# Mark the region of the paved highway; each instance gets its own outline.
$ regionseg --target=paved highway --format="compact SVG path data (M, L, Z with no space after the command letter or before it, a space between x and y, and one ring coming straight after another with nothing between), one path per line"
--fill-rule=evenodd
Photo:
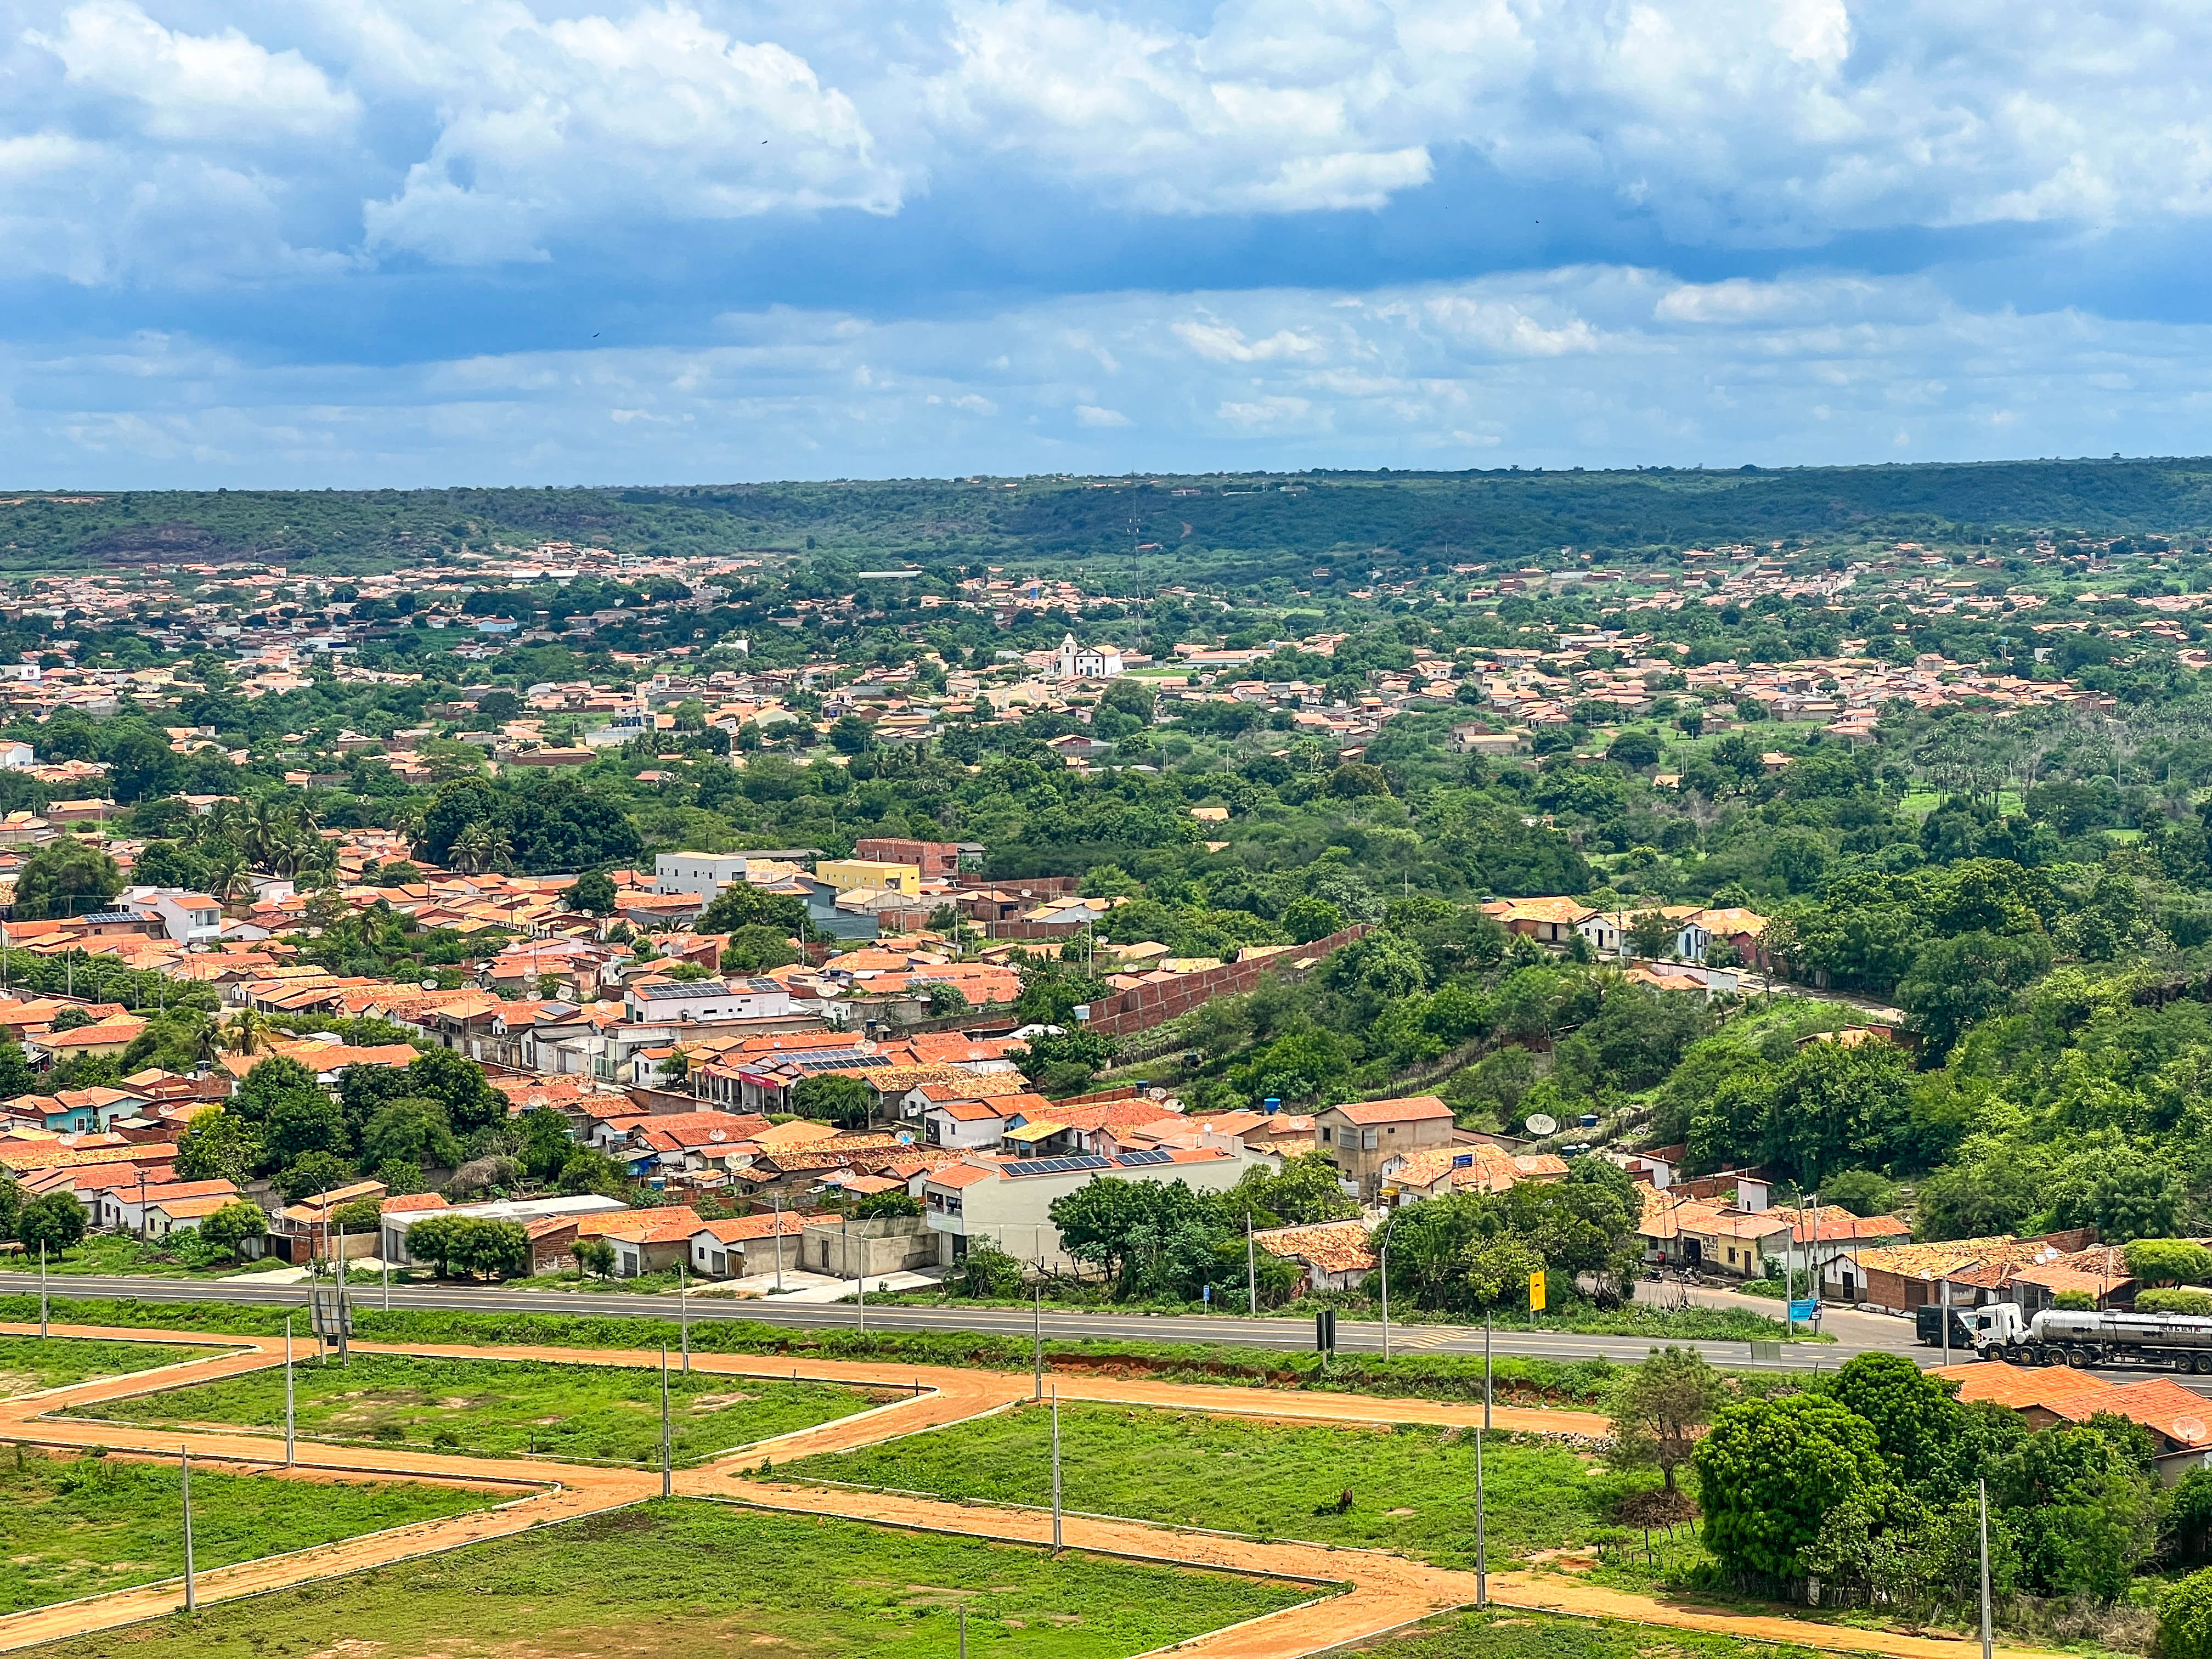
M1155 1316L1046 1310L1044 1329L1050 1339L1194 1342L1307 1351L1313 1342L1310 1320L1221 1316ZM445 1310L477 1312L678 1316L677 1297L671 1294L559 1291L395 1285L389 1293L392 1310ZM148 1301L210 1301L301 1307L307 1302L307 1286L123 1276L70 1275L48 1281L54 1296L133 1297ZM1735 1367L1832 1370L1856 1353L1880 1348L1904 1352L1925 1364L1939 1363L1933 1351L1910 1346L1910 1326L1899 1322L1895 1341L1870 1340L1859 1334L1832 1343L1788 1345L1780 1360L1754 1359L1746 1341L1689 1343L1714 1362ZM864 1312L868 1331L959 1332L1028 1338L1034 1326L1031 1311L1018 1309L939 1308L873 1304ZM865 1310L851 1304L781 1303L695 1295L688 1299L689 1318L696 1322L736 1318L797 1328L855 1328ZM1653 1344L1645 1338L1500 1330L1492 1335L1494 1354L1639 1361ZM1484 1345L1480 1327L1392 1324L1391 1352L1480 1355ZM1383 1345L1380 1322L1340 1321L1336 1344L1340 1352L1379 1353ZM385 1304L381 1288L356 1286L356 1309L371 1310ZM8 1282L19 1293L33 1286L13 1276Z

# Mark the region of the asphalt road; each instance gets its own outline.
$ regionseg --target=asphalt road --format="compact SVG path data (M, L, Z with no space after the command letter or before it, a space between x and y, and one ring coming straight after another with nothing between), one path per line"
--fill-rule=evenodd
M1223 1316L1156 1316L1046 1310L1045 1334L1055 1339L1212 1343L1310 1352L1314 1329L1310 1320ZM665 1293L579 1292L410 1285L391 1289L392 1309L676 1317L677 1297ZM71 1275L49 1279L51 1294L305 1306L307 1285L252 1285L232 1280L188 1280L153 1277ZM1715 1363L1739 1368L1832 1370L1856 1353L1875 1350L1903 1352L1926 1364L1940 1363L1936 1352L1910 1346L1910 1326L1899 1322L1895 1341L1871 1341L1857 1335L1832 1343L1788 1345L1780 1360L1754 1360L1748 1342L1708 1341L1689 1344ZM1034 1316L1027 1310L909 1307L877 1304L865 1310L866 1328L872 1331L961 1332L1028 1337ZM735 1318L799 1328L854 1328L865 1312L851 1304L796 1304L695 1295L688 1300L689 1318L698 1322ZM1492 1336L1493 1354L1577 1359L1641 1360L1652 1344L1645 1338L1499 1329ZM1391 1328L1391 1352L1480 1355L1485 1340L1480 1327L1394 1324ZM1376 1354L1384 1347L1380 1322L1339 1321L1337 1351ZM380 1287L355 1287L357 1310L384 1306ZM34 1287L12 1274L5 1283L18 1294Z

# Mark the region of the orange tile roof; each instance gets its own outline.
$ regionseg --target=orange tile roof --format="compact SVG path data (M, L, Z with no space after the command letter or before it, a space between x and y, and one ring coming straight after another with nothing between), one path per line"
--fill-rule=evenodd
M1452 1117L1451 1109L1435 1095L1346 1103L1328 1109L1343 1115L1348 1121L1363 1126Z
M1368 1243L1368 1228L1364 1221L1354 1219L1261 1231L1252 1235L1255 1245L1285 1260L1304 1261L1322 1273L1335 1273L1365 1271L1376 1266L1376 1260Z

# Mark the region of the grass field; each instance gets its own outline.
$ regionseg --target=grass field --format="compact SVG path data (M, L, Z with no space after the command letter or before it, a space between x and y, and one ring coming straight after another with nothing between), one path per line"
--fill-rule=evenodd
M678 1500L654 1503L300 1589L207 1608L192 1622L177 1617L23 1650L46 1659L263 1659L267 1654L372 1653L379 1659L495 1654L555 1659L617 1654L626 1659L687 1659L702 1653L763 1651L787 1659L946 1659L957 1651L958 1612L968 1613L969 1651L980 1659L1119 1659L1313 1598L1314 1589L1069 1554L1057 1560L1032 1549Z
M0 1336L0 1397L12 1397L100 1377L144 1370L220 1353L225 1351L206 1346L33 1336Z
M147 1463L115 1456L59 1459L33 1453L0 1460L0 1612L10 1612L176 1576L184 1568L180 1473L172 1463ZM493 1506L515 1494L414 1482L325 1484L195 1468L191 1479L195 1565L204 1571L405 1524Z
M1206 1414L1066 1405L1061 1407L1063 1502L1070 1509L1273 1537L1387 1548L1454 1565L1472 1565L1474 1542L1474 1442L1444 1431L1261 1423ZM778 1480L830 1480L970 1499L1041 1504L1050 1502L1049 1410L1027 1407L845 1454L823 1454L777 1467ZM1532 1550L1577 1544L1604 1526L1601 1510L1622 1483L1592 1461L1555 1442L1515 1444L1494 1433L1484 1450L1487 1540L1493 1565ZM1353 1500L1346 1511L1337 1507L1346 1489Z
M68 1252L49 1258L46 1267L51 1278L87 1274L135 1273L178 1277L222 1277L241 1271L240 1265L228 1262L195 1267L159 1245L120 1234L89 1233ZM0 1274L24 1274L35 1279L40 1268L38 1254L34 1251L0 1254ZM270 1264L258 1263L248 1266L264 1267Z
M1449 1614L1361 1645L1353 1650L1376 1659L1810 1659L1813 1650L1793 1646L1767 1645L1700 1632L1494 1609Z
M423 1444L496 1456L526 1452L623 1462L658 1460L661 1378L659 1371L523 1361L457 1361L356 1353L349 1365L295 1364L295 1419L299 1434L328 1440ZM671 1372L671 1437L678 1463L862 1411L878 1400L901 1396L825 1384ZM230 1425L282 1430L284 1376L280 1367L84 1407L82 1415L143 1424Z

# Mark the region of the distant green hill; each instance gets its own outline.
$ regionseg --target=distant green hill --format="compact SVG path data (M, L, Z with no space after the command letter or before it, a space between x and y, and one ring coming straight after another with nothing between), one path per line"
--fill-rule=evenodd
M1554 555L1563 546L1630 550L1794 536L2007 536L2027 532L2196 534L2212 526L2212 459L2160 459L1711 471L1309 473L1190 477L803 483L624 489L142 492L67 501L34 496L0 507L0 558L14 569L263 560L333 570L379 568L462 549L569 538L635 552L814 551L867 562L1082 563L1102 572L1138 562L1156 580L1164 568L1146 544L1178 554L1176 573L1232 578L1295 574L1310 560L1401 568Z

